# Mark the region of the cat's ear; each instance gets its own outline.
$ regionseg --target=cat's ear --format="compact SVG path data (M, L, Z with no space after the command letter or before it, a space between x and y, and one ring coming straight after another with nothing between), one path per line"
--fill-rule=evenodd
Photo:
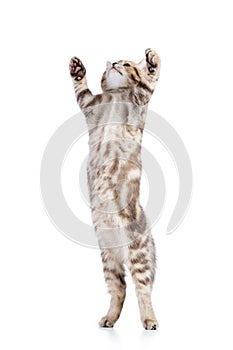
M109 70L112 65L112 63L108 61L106 63L106 70Z

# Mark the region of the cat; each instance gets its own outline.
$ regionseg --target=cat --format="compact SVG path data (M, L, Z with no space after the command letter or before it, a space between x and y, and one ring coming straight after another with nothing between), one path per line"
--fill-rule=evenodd
M128 268L134 281L139 305L141 321L145 329L154 330L158 327L151 301L151 294L155 271L155 245L143 209L139 202L139 196L141 172L141 143L148 105L159 77L160 67L160 58L154 50L146 49L144 59L137 64L127 60L121 60L113 63L107 62L106 70L102 76L101 85L103 93L93 96L87 85L86 70L81 60L74 56L70 62L70 72L73 82L76 98L81 110L85 114L89 135L89 155L87 173L92 218L100 249L105 278L111 298L109 310L99 323L100 327L113 327L120 315L126 295L125 264Z

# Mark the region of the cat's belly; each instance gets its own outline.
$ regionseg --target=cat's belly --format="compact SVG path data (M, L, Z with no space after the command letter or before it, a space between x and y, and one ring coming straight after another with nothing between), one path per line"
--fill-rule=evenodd
M89 142L90 147L90 151L88 163L88 183L93 224L97 233L98 239L104 246L108 246L108 242L112 246L124 245L129 243L129 239L125 231L125 227L139 218L140 213L139 194L141 172L140 145L139 140L135 140L132 135L139 137L140 133L137 129L133 134L133 129L126 130L126 126L117 125L100 128L91 134Z
M128 216L134 215L135 208L136 204L139 200L139 192L141 172L141 168L136 164L127 160L115 158L98 167L88 167L88 181L91 206L92 210L96 210L98 213L98 217L104 220L108 216L114 225L118 225L118 221L124 219ZM98 220L94 220L95 225Z

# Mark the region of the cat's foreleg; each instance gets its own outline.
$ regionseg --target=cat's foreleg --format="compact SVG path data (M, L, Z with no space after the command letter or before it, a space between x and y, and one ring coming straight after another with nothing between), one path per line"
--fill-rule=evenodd
M71 75L74 87L76 99L81 109L83 110L93 97L93 96L91 92L88 87L86 77L86 70L81 60L76 57L73 57L70 62L69 69L70 67L70 75Z
M145 56L143 60L138 64L142 72L142 77L135 91L135 100L137 104L144 104L148 103L153 93L160 74L160 65L161 65L159 57L155 51L151 49L147 49L145 52Z

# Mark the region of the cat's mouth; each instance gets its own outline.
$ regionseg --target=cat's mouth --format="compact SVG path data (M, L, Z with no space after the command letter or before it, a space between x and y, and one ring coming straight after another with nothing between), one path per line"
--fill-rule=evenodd
M119 74L123 75L121 71L118 69L116 69L118 68L114 66L110 69L113 70L117 71Z

